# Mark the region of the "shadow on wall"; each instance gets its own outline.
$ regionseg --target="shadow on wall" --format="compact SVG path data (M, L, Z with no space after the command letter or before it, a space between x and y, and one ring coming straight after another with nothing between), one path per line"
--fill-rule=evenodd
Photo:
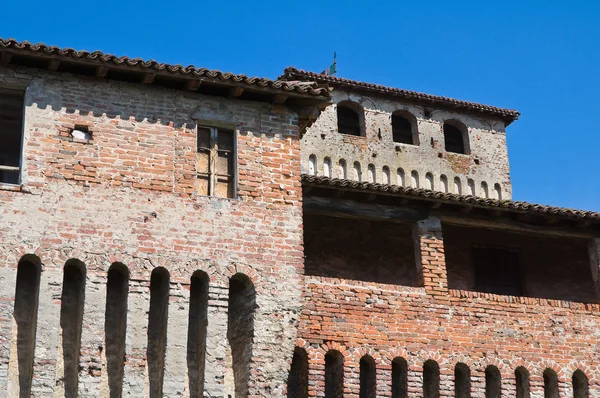
M304 219L305 249L305 271L306 275L318 276L399 285L416 286L417 278L414 245L411 225L372 221L361 221L325 216L306 214Z

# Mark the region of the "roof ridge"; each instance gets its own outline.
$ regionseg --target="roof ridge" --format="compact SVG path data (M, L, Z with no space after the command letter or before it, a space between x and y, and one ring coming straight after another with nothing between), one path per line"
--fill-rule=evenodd
M509 123L519 118L520 112L512 109L502 108L470 101L462 100L436 95L424 93L355 80L333 76L325 75L318 73L300 69L290 66L285 69L283 74L277 80L287 80L300 78L328 83L334 85L339 85L356 89L376 92L380 94L398 96L408 99L426 102L458 108L468 109L474 111L497 115L503 117Z

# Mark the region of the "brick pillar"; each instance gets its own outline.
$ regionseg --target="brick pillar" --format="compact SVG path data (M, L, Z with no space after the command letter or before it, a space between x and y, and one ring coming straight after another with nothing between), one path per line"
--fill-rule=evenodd
M14 343L13 351L16 351L16 337L13 333L16 335L16 325L13 319L17 268L0 268L0 281L5 282L0 284L0 297L3 297L0 301L0 398L8 397L9 362L12 362L12 372L15 372L16 361L10 357L11 349L11 343ZM18 392L12 394L18 395Z
M58 362L58 354L60 326L60 315L63 273L62 266L44 268L41 274L36 339L35 345L32 390L32 396L53 396L56 392L56 369Z
M123 397L139 397L148 396L146 388L148 381L146 365L147 332L148 322L148 316L150 300L149 286L150 280L143 281L131 279L129 283L129 288L127 316L126 350L125 348L126 358L124 370L123 393Z
M101 376L106 376L106 366L104 332L104 327L106 300L106 273L103 272L93 273L88 272L84 297L85 301L84 307L81 338L80 361L80 368L78 384L79 392L79 397L96 396L108 396L108 379Z
M444 247L443 242L441 223L439 219L431 216L430 218L417 222L413 230L413 234L415 242L416 262L421 283L425 288L426 292L432 295L447 295L448 288L447 279Z
M227 397L225 390L225 363L227 356L228 346L227 348L228 300L229 290L228 286L221 286L211 283L209 287L208 321L206 343L205 375L204 392L204 397Z
M600 299L600 239L594 238L589 241L588 246L588 250L590 261L592 279L593 279L596 295L597 298Z
M169 397L182 396L189 397L187 361L187 341L189 309L189 290L183 288L180 284L178 288L171 284L168 315L167 342L163 388L165 398Z

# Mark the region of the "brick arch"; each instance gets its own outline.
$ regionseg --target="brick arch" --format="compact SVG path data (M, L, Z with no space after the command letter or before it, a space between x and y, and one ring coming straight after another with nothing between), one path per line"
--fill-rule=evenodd
M422 368L423 365L426 361L431 360L436 362L440 368L440 372L443 364L444 366L448 364L448 360L443 356L436 352L429 352L421 351L416 357L417 362L421 362L416 364Z
M501 378L502 376L503 383L506 378L514 378L514 369L512 369L503 361L496 357L489 357L473 363L475 368L479 372L484 373L488 366L495 366L499 371Z
M591 375L595 374L595 370L586 363L582 363L578 361L571 362L563 368L568 382L575 371L578 370L582 371L588 378L588 380L591 380Z
M351 357L353 360L352 364L358 364L361 358L365 356L370 356L374 361L376 365L382 365L382 357L381 353L377 350L371 347L365 346L360 346L362 347L357 347L348 351L352 352L351 353Z
M190 278L198 271L204 272L208 276L209 282L218 281L223 279L221 274L218 272L218 268L212 261L199 259L195 258L191 258L184 261L184 268L186 271L186 275L181 276L184 278Z
M236 262L232 262L227 266L225 267L222 273L223 277L227 280L237 274L242 274L249 278L257 291L259 288L260 276L256 270L249 265L244 263Z
M570 377L567 377L561 365L553 361L546 359L540 362L536 370L537 376L543 378L543 372L548 368L549 368L556 372L559 384L564 383L566 379L570 379Z
M407 363L409 368L410 368L413 357L405 350L401 348L393 348L384 351L380 351L381 359L381 365L391 366L394 359L399 357L404 359Z

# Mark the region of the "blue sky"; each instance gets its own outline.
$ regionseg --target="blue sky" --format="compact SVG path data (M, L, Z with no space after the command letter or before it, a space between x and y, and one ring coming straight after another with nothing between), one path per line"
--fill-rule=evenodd
M507 129L515 201L519 200L600 211L600 179L597 153L600 149L600 124L594 119L600 115L600 5L590 2L512 1L354 1L290 1L166 2L151 1L53 2L33 0L27 2L26 10L17 2L3 3L3 21L0 27L0 36L86 50L100 50L111 53L275 78L289 65L319 72L330 64L333 51L338 51L338 76L516 109L523 115Z

